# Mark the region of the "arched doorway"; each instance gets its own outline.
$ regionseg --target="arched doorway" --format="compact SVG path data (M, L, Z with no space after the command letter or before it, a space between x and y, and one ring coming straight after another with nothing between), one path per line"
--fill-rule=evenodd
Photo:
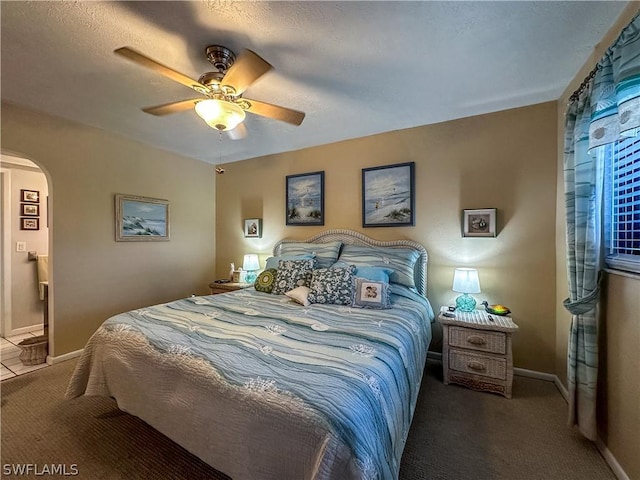
M50 213L48 208L49 182L45 173L37 164L21 156L2 153L0 157L2 229L0 259L1 278L0 285L0 335L2 344L1 357L1 380L47 366L46 363L29 364L40 360L33 358L25 363L19 357L23 350L16 345L24 340L28 341L48 334L48 282L48 260L50 252L49 223ZM46 353L42 347L32 353Z

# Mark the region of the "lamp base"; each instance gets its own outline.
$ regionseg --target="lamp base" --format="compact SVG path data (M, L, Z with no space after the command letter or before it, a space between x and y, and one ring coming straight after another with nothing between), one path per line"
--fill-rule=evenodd
M257 277L257 273L254 271L246 271L245 282L248 283L253 283L256 281Z
M476 300L471 295L467 294L463 294L456 298L456 310L463 312L470 312L474 310L476 306Z

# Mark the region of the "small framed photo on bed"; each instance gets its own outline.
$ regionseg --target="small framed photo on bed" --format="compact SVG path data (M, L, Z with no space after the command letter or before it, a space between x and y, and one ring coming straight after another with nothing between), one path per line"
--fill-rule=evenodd
M145 197L117 194L115 198L116 222L116 241L168 241L170 237L169 210L169 204L167 200Z
M23 204L25 203L21 204L21 211L20 215L23 216L39 216L39 204Z
M286 225L297 225L304 226L317 225L321 226L324 225L324 171L286 176Z
M262 234L262 219L255 218L251 219L244 219L244 237L251 238L251 237L256 238L261 238Z
M396 226L414 226L415 199L414 178L414 162L410 162L385 166L362 169L362 215L363 227Z
M496 214L497 210L494 208L488 208L486 209L467 209L463 210L463 224L462 233L463 237L497 237L496 226Z

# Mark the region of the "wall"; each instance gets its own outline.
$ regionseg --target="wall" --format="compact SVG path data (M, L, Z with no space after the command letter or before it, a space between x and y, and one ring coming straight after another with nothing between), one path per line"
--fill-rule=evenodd
M599 436L630 479L640 479L640 437L638 433L640 429L640 348L640 319L638 315L640 292L640 276L622 276L608 273L604 286L601 304L603 315L601 333L599 380L598 389L598 420ZM590 57L569 85L559 100L557 106L558 132L557 170L558 174L556 212L557 218L556 241L556 373L566 386L566 365L568 334L571 318L561 304L568 295L566 274L565 215L563 175L563 160L564 116L569 97L594 67L622 30L640 11L640 2L630 2L616 22L595 48Z
M135 308L188 296L192 293L206 294L215 269L215 173L212 165L159 150L99 130L3 103L1 140L3 152L26 157L39 165L48 177L51 214L50 266L51 270L50 307L52 314L52 343L49 355L58 356L82 348L89 337L105 319L112 315ZM167 199L170 203L171 240L167 242L114 242L114 196L121 193Z
M229 164L217 183L218 218L217 223L217 277L228 277L228 263L241 264L243 253L262 253L263 264L276 240L284 237L304 239L328 228L349 228L381 240L408 238L424 244L429 253L428 295L434 307L453 302L456 295L451 289L454 266L478 266L483 293L475 296L493 303L504 303L511 307L520 329L514 340L514 360L517 367L554 373L555 327L554 315L555 285L554 255L556 156L556 105L552 102L533 106L394 132ZM382 228L361 228L361 168L408 161L416 162L416 223L414 227ZM285 227L285 175L325 170L325 227ZM495 238L461 238L461 209L497 207L499 235ZM243 238L243 218L264 218L262 239ZM431 349L439 349L437 337Z
M640 448L640 355L638 347L640 342L640 276L627 277L616 274L607 274L603 286L603 302L606 306L604 326L601 330L601 349L603 354L600 361L598 403L598 417L599 435L622 467L630 479L640 479L640 460L638 456Z
M16 287L11 289L11 324L7 330L6 336L11 335L11 331L22 328L43 325L44 302L39 299L39 295L36 262L28 261L27 257L27 251L33 251L40 255L47 255L49 230L47 226L47 201L48 189L45 175L39 170L3 162L3 167L9 171L11 185L10 204L2 207L11 209L10 249L11 253L10 257L11 285ZM20 208L21 189L38 190L40 195L39 212L39 230L21 230L20 218ZM24 241L26 246L26 252L16 252L16 245L17 241Z

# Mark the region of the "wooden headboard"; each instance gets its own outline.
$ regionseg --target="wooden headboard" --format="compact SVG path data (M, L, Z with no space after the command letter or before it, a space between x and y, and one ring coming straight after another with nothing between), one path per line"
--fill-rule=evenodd
M335 241L340 241L344 244L375 247L400 248L407 248L415 250L419 252L420 256L416 264L414 275L415 284L418 292L426 297L427 289L427 271L428 255L426 249L419 243L409 240L405 240L381 241L373 239L361 233L355 231L344 229L335 229L322 232L306 240L284 239L279 241L274 245L273 252L274 257L280 255L280 248L282 244L287 243L299 242L310 243L325 243Z

